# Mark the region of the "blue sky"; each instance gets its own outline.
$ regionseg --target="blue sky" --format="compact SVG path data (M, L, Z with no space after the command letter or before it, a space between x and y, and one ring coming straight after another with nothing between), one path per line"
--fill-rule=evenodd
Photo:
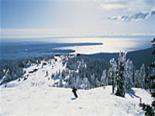
M155 35L155 31L154 27L155 23L155 0L1 0L1 17L0 22L1 20L1 37L40 37L63 36L72 36L107 35L146 35L152 34L150 35Z

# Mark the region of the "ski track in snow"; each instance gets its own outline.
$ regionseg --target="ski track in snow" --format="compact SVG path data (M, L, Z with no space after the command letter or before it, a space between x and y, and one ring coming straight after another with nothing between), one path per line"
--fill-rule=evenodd
M51 60L48 61L47 66L42 64L46 61L42 61L40 65L34 65L30 67L25 69L26 72L24 76L29 78L24 81L20 81L16 80L9 83L7 89L1 86L0 103L0 116L144 116L144 112L139 105L139 98L135 96L131 96L130 94L126 94L125 98L119 97L111 94L111 86L102 87L89 90L78 90L77 93L79 98L75 99L71 90L66 88L60 88L52 87L53 81L54 80L50 79L52 74L56 73L57 71L61 71L66 66L63 66L62 61L63 58L57 57L57 61ZM149 93L142 89L137 89L133 88L135 95L140 96L144 103L151 104L152 99ZM38 69L35 73L28 74L28 72L33 70ZM48 75L46 75L46 71L48 71Z

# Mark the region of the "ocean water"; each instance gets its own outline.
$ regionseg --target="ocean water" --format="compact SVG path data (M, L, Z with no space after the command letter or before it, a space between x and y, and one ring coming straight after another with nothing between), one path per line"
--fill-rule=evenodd
M2 40L0 43L0 62L10 60L26 59L30 58L34 58L47 56L51 56L57 54L67 54L75 52L74 50L70 49L57 49L60 48L64 47L79 46L83 46L87 45L88 46L95 45L99 45L102 43L62 43L39 41L32 41L28 40L16 41L18 40L10 41Z
M7 40L9 39L1 39L0 44L0 61L7 60L26 59L31 57L50 56L48 55L59 54L66 54L75 52L76 53L91 54L105 52L118 52L122 50L129 51L131 51L143 49L151 47L151 41L153 37L149 36L138 36L132 37L126 36L124 37L89 37L81 38L77 37L61 38L46 38L38 39L37 41L33 41L37 39L30 38L32 39L22 39L22 41L18 39L14 40L14 39Z
M1 46L0 48L1 54L1 56L0 60L7 60L22 59L26 59L32 57L38 57L42 56L51 55L55 53L57 52L55 51L54 52L53 48L61 46L62 45L57 45L53 43L49 44L48 43L32 42L34 43L26 42L1 42ZM62 51L56 51L59 52L60 52Z
M88 45L82 46L77 46L61 47L61 49L70 49L75 50L75 53L88 54L105 53L114 53L122 51L128 52L133 51L149 48L152 46L151 41L153 38L153 36L108 36L106 37L95 37L75 38L69 38L60 40L60 41L67 42L75 43L84 42L95 42L102 43L101 45L97 45L87 46Z

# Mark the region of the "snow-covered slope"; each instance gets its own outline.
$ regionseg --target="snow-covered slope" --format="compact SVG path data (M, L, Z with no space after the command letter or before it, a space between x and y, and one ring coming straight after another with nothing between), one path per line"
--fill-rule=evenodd
M57 80L52 79L52 75L58 73L56 72L62 71L65 67L63 60L67 60L66 57L56 57L47 61L43 61L39 64L33 64L29 67L24 69L25 72L24 77L0 86L0 116L144 116L144 112L139 105L139 97L141 97L143 102L148 103L146 104L151 104L152 99L149 93L142 89L133 89L132 93L126 94L125 98L119 97L111 94L111 86L102 87L89 90L78 90L78 94L79 98L75 99L72 92L70 88L59 88L53 87L53 83Z
M79 98L75 99L71 91L71 89L59 88L45 86L37 87L32 87L16 86L18 87L8 88L1 88L1 96L0 105L1 107L0 112L1 116L144 116L144 113L139 106L139 98L135 96L137 95L139 95L145 103L150 103L152 99L151 100L150 94L145 91L146 90L138 89L133 89L135 93L135 95L131 95L127 94L125 98L118 97L114 95L111 94L111 86L108 86L104 88L103 87L89 90L78 90L78 92Z
M52 77L51 78L52 74L53 74L53 75L60 71L61 71L65 68L62 63L63 58L59 57L55 57L55 59L48 60L48 62L42 61L40 65L36 66L36 64L33 68L32 65L30 68L26 69L25 68L26 74L24 75L28 77L28 78L25 82L25 84L28 84L28 87L30 83L32 87L33 86L48 85L52 85L53 83L53 79L51 79ZM38 70L32 73L29 73L34 70L36 69ZM55 60L56 58L56 62Z
M53 78L52 80L52 75L54 75L59 72L60 72L65 69L65 65L63 64L63 60L67 57L59 56L55 56L54 59L50 59L46 61L44 60L41 61L41 63L35 64L31 64L31 66L27 68L25 68L23 69L25 73L22 78L20 78L16 80L12 81L2 85L0 86L2 87L6 86L7 87L24 86L24 87L27 86L27 87L34 86L52 86L54 82Z

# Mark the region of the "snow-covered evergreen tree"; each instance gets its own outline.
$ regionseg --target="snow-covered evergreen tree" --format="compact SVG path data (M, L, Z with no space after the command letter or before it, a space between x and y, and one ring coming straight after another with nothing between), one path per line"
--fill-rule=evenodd
M5 69L5 74L2 78L0 82L0 85L2 83L6 83L10 81L11 79L11 77L9 73L10 73L10 70L8 68L6 71Z
M108 80L106 72L106 70L103 70L102 75L100 80L101 84L101 86L105 86L108 85Z
M135 87L140 88L145 88L145 81L146 83L145 79L146 81L146 76L145 65L143 64L140 68L139 70L136 70L134 75L135 79Z
M108 73L109 77L108 75L109 80L111 80L111 82L110 82L112 85L112 93L114 94L115 93L116 81L116 76L117 68L117 64L114 58L110 60L110 67Z
M145 112L145 116L155 116L155 61L150 65L152 70L151 73L150 79L151 83L151 91L150 91L153 98L152 106L148 105L144 103L140 104L140 105L143 109ZM153 43L153 47L155 47L155 37L152 42ZM155 50L154 48L153 54L155 54ZM144 69L145 68L141 68L142 72Z
M89 82L88 78L84 77L82 80L82 84L81 84L80 88L84 89L88 89L91 88L90 82Z
M140 75L141 79L140 77L141 83L141 88L145 88L145 82L146 74L145 69L145 65L143 64L140 68Z
M134 73L133 75L134 70L133 72L134 68L132 61L131 61L128 59L125 64L125 73L124 71L125 75L124 73L125 79L125 88L126 90L130 90L131 88L131 86L132 88L134 84L133 81L133 77Z
M118 60L117 65L117 71L116 80L117 86L116 95L123 97L125 96L125 90L126 92L125 87L125 74L124 76L125 69L126 55L126 53L122 52L121 53L120 51Z
M95 86L100 87L101 85L101 83L98 78L95 78Z
M137 86L137 88L141 86L139 73L141 71L137 70L136 70L134 74L135 81L134 84L136 88Z
M151 77L150 71L150 67L148 67L146 68L146 72L145 85L145 89L150 89L151 88L150 75Z
M95 73L91 74L90 81L91 81L91 85L94 86L96 81L95 78L95 74L93 74Z
M152 106L154 110L155 111L155 59L154 61L151 65L152 72L151 77L151 83L152 81L151 86L151 94L153 98ZM153 50L152 54L155 55L155 37L152 41L153 46ZM155 113L154 111L154 115Z

